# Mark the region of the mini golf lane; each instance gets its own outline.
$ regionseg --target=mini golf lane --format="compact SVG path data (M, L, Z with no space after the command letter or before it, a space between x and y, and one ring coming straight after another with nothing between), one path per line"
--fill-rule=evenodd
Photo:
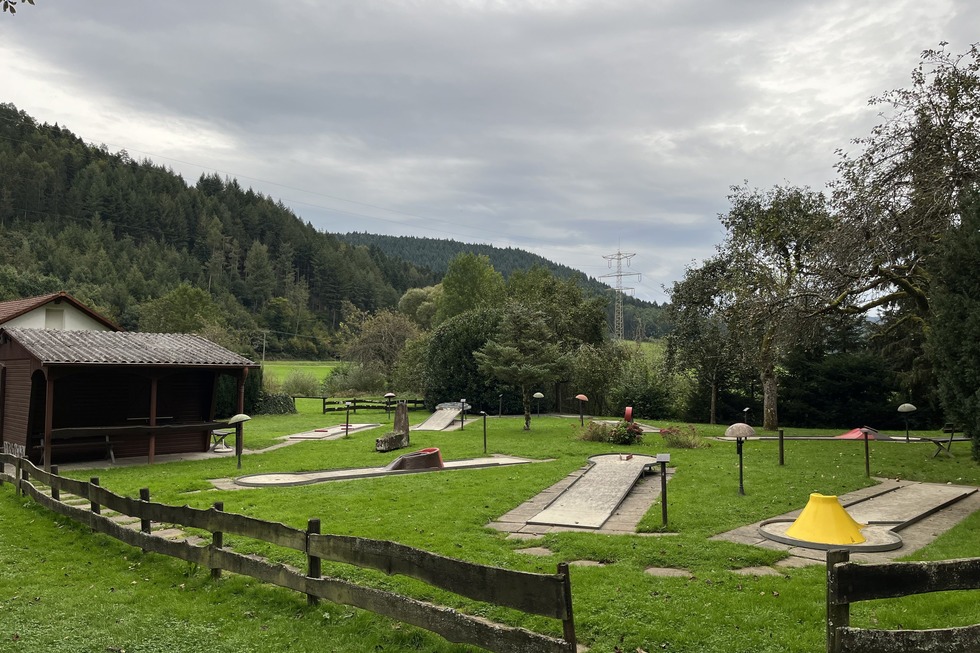
M636 483L648 465L656 464L656 457L644 455L605 454L589 457L591 467L543 510L528 520L527 524L599 529L608 520Z
M442 468L405 469L391 470L386 467L358 468L316 471L299 473L271 473L248 475L234 479L234 485L246 487L297 486L323 482L427 472L466 469L482 468L540 462L528 459L501 455L495 455L490 457L452 461L445 461Z

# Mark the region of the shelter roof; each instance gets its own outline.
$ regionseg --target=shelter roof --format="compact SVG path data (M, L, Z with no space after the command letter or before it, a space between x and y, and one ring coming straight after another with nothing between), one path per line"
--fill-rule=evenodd
M256 363L199 336L188 334L170 334L94 331L76 331L1 327L0 333L17 342L43 364L91 365L193 366L216 367L257 367Z
M40 296L0 302L0 325L53 301L58 302L65 301L114 331L122 331L121 327L117 325L107 318L94 311L64 291L62 291Z

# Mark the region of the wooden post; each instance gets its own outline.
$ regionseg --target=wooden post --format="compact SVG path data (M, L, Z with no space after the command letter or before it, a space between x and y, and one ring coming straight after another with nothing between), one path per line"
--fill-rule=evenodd
M667 464L665 460L660 463L661 479L661 493L662 515L662 523L663 527L666 527L668 522L667 496Z
M849 626L849 604L842 600L838 573L834 565L849 562L849 551L842 549L835 549L827 552L826 558L827 572L827 596L826 600L827 608L826 624L827 632L827 653L839 653L840 649L839 629Z
M50 471L50 467L52 460L52 442L54 390L54 383L51 370L45 370L46 374L46 381L45 404L44 428L43 465L44 471Z
M152 529L152 523L150 519L145 518L141 518L140 523L140 529L142 533L150 534ZM139 495L140 501L149 503L150 499L150 492L149 488L141 488L139 491Z
M783 467L784 464L784 430L779 428L778 433L778 464Z
M313 578L320 578L322 571L320 557L309 555L309 535L316 534L320 534L321 524L320 519L316 518L308 519L307 538L308 572L306 577ZM313 607L319 603L319 598L311 594L307 594L307 604Z
M223 546L223 533L220 531L215 531L212 535L212 550L221 549ZM216 566L211 566L211 576L212 580L218 580L221 576L221 568ZM219 501L220 502L215 502L213 508L217 511L223 511L223 502Z
M157 400L158 396L158 379L155 375L150 378L150 395L149 420L150 431L148 447L148 463L153 464L155 455L156 435L155 427L156 425Z
M96 515L101 514L101 507L96 501L92 500L91 503L91 512ZM90 485L98 487L100 484L99 477L91 477L90 480Z
M867 429L864 429L863 431L865 462L866 476L870 478L870 465L869 442L869 433Z
M57 478L53 478L51 481L51 485L50 489L51 493L51 497L53 500L60 501L60 490L59 483ZM58 466L52 464L50 473L56 477L58 474Z
M25 464L24 466L25 459L18 458L17 465L17 471L16 478L17 482L16 486L22 496L26 496L26 491L25 484L29 478L29 474Z
M557 565L557 573L564 577L564 597L567 613L563 621L563 639L570 644L570 650L576 650L577 646L572 608L572 604L571 587L569 571L569 564L562 562Z

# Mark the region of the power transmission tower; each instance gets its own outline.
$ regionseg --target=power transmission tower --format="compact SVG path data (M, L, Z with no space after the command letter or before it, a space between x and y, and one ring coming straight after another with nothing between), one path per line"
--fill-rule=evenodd
M611 268L614 260L616 263L616 272L611 274L603 275L599 278L616 278L616 284L614 289L616 293L616 298L614 322L614 337L619 340L624 339L623 300L623 295L624 291L629 291L632 293L635 289L631 287L627 288L623 287L623 277L636 277L639 282L641 277L640 273L623 273L623 261L626 261L627 267L630 266L630 259L636 255L635 253L624 253L618 250L616 254L602 256L607 260L607 264Z

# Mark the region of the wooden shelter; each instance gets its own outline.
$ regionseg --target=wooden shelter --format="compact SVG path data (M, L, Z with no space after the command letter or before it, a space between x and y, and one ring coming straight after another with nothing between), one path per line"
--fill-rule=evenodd
M155 454L208 451L212 429L225 424L214 421L218 379L224 373L237 379L238 413L243 411L244 383L249 370L257 364L203 338L188 334L160 334L102 331L74 331L9 327L0 327L0 439L4 452L39 460L49 467L54 458L93 457L94 452L122 456L147 455L151 463Z

